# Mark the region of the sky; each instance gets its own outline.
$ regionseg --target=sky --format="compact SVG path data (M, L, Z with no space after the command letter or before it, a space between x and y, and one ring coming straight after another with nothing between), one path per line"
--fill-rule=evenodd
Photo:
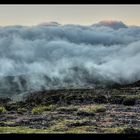
M71 24L90 25L96 23L103 20L114 20L121 21L128 25L135 25L139 26L140 24L140 15L139 17L140 9L140 5L97 5L93 4L95 5L0 5L0 26L15 25L20 25L29 26L36 25L40 23L45 22L55 21L61 24Z

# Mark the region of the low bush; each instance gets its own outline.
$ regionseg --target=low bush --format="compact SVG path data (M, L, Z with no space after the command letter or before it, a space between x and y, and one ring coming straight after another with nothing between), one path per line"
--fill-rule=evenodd
M0 110L0 114L6 113L6 111L5 107L2 107L1 105Z
M39 106L32 109L32 114L41 114L45 111L54 111L56 109L56 105L49 105L47 106Z
M94 109L94 111L95 113L104 112L106 111L106 107L105 107L101 105L100 106L96 106Z

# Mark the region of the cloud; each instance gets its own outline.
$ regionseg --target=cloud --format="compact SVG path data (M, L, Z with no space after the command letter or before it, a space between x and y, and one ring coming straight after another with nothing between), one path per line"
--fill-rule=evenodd
M101 21L99 23L91 25L93 26L100 27L100 26L104 26L112 28L117 30L118 29L123 28L127 28L127 27L123 22L119 21L108 20L105 20Z
M127 83L131 83L135 81L140 80L140 67L139 63L140 57L140 27L131 27L115 29L109 27L101 26L91 26L69 25L64 25L62 26L38 26L28 27L18 26L0 27L0 32L0 95L5 96L12 96L12 93L23 93L27 91L35 91L51 89L68 88L91 88L95 87L100 86L104 87L116 83L123 84Z

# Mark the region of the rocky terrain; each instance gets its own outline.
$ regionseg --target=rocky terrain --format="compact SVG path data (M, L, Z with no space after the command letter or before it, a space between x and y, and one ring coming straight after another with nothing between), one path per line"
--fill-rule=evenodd
M104 89L68 89L58 90L42 91L34 93L31 93L26 97L22 101L14 102L9 98L0 98L0 133L132 133L140 133L140 81L137 82L132 84L122 86L118 85L112 88Z

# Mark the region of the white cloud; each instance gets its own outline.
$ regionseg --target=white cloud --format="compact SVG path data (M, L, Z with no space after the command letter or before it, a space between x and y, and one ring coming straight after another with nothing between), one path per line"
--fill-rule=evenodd
M11 88L16 84L16 88L22 90L22 91L60 88L75 87L79 88L86 87L93 87L98 84L102 85L106 85L112 83L130 83L135 81L140 80L140 67L139 63L140 57L140 27L133 27L114 29L109 27L99 26L89 26L67 25L62 26L45 26L23 27L13 26L0 28L0 80L0 88L5 90L8 89L11 93Z

